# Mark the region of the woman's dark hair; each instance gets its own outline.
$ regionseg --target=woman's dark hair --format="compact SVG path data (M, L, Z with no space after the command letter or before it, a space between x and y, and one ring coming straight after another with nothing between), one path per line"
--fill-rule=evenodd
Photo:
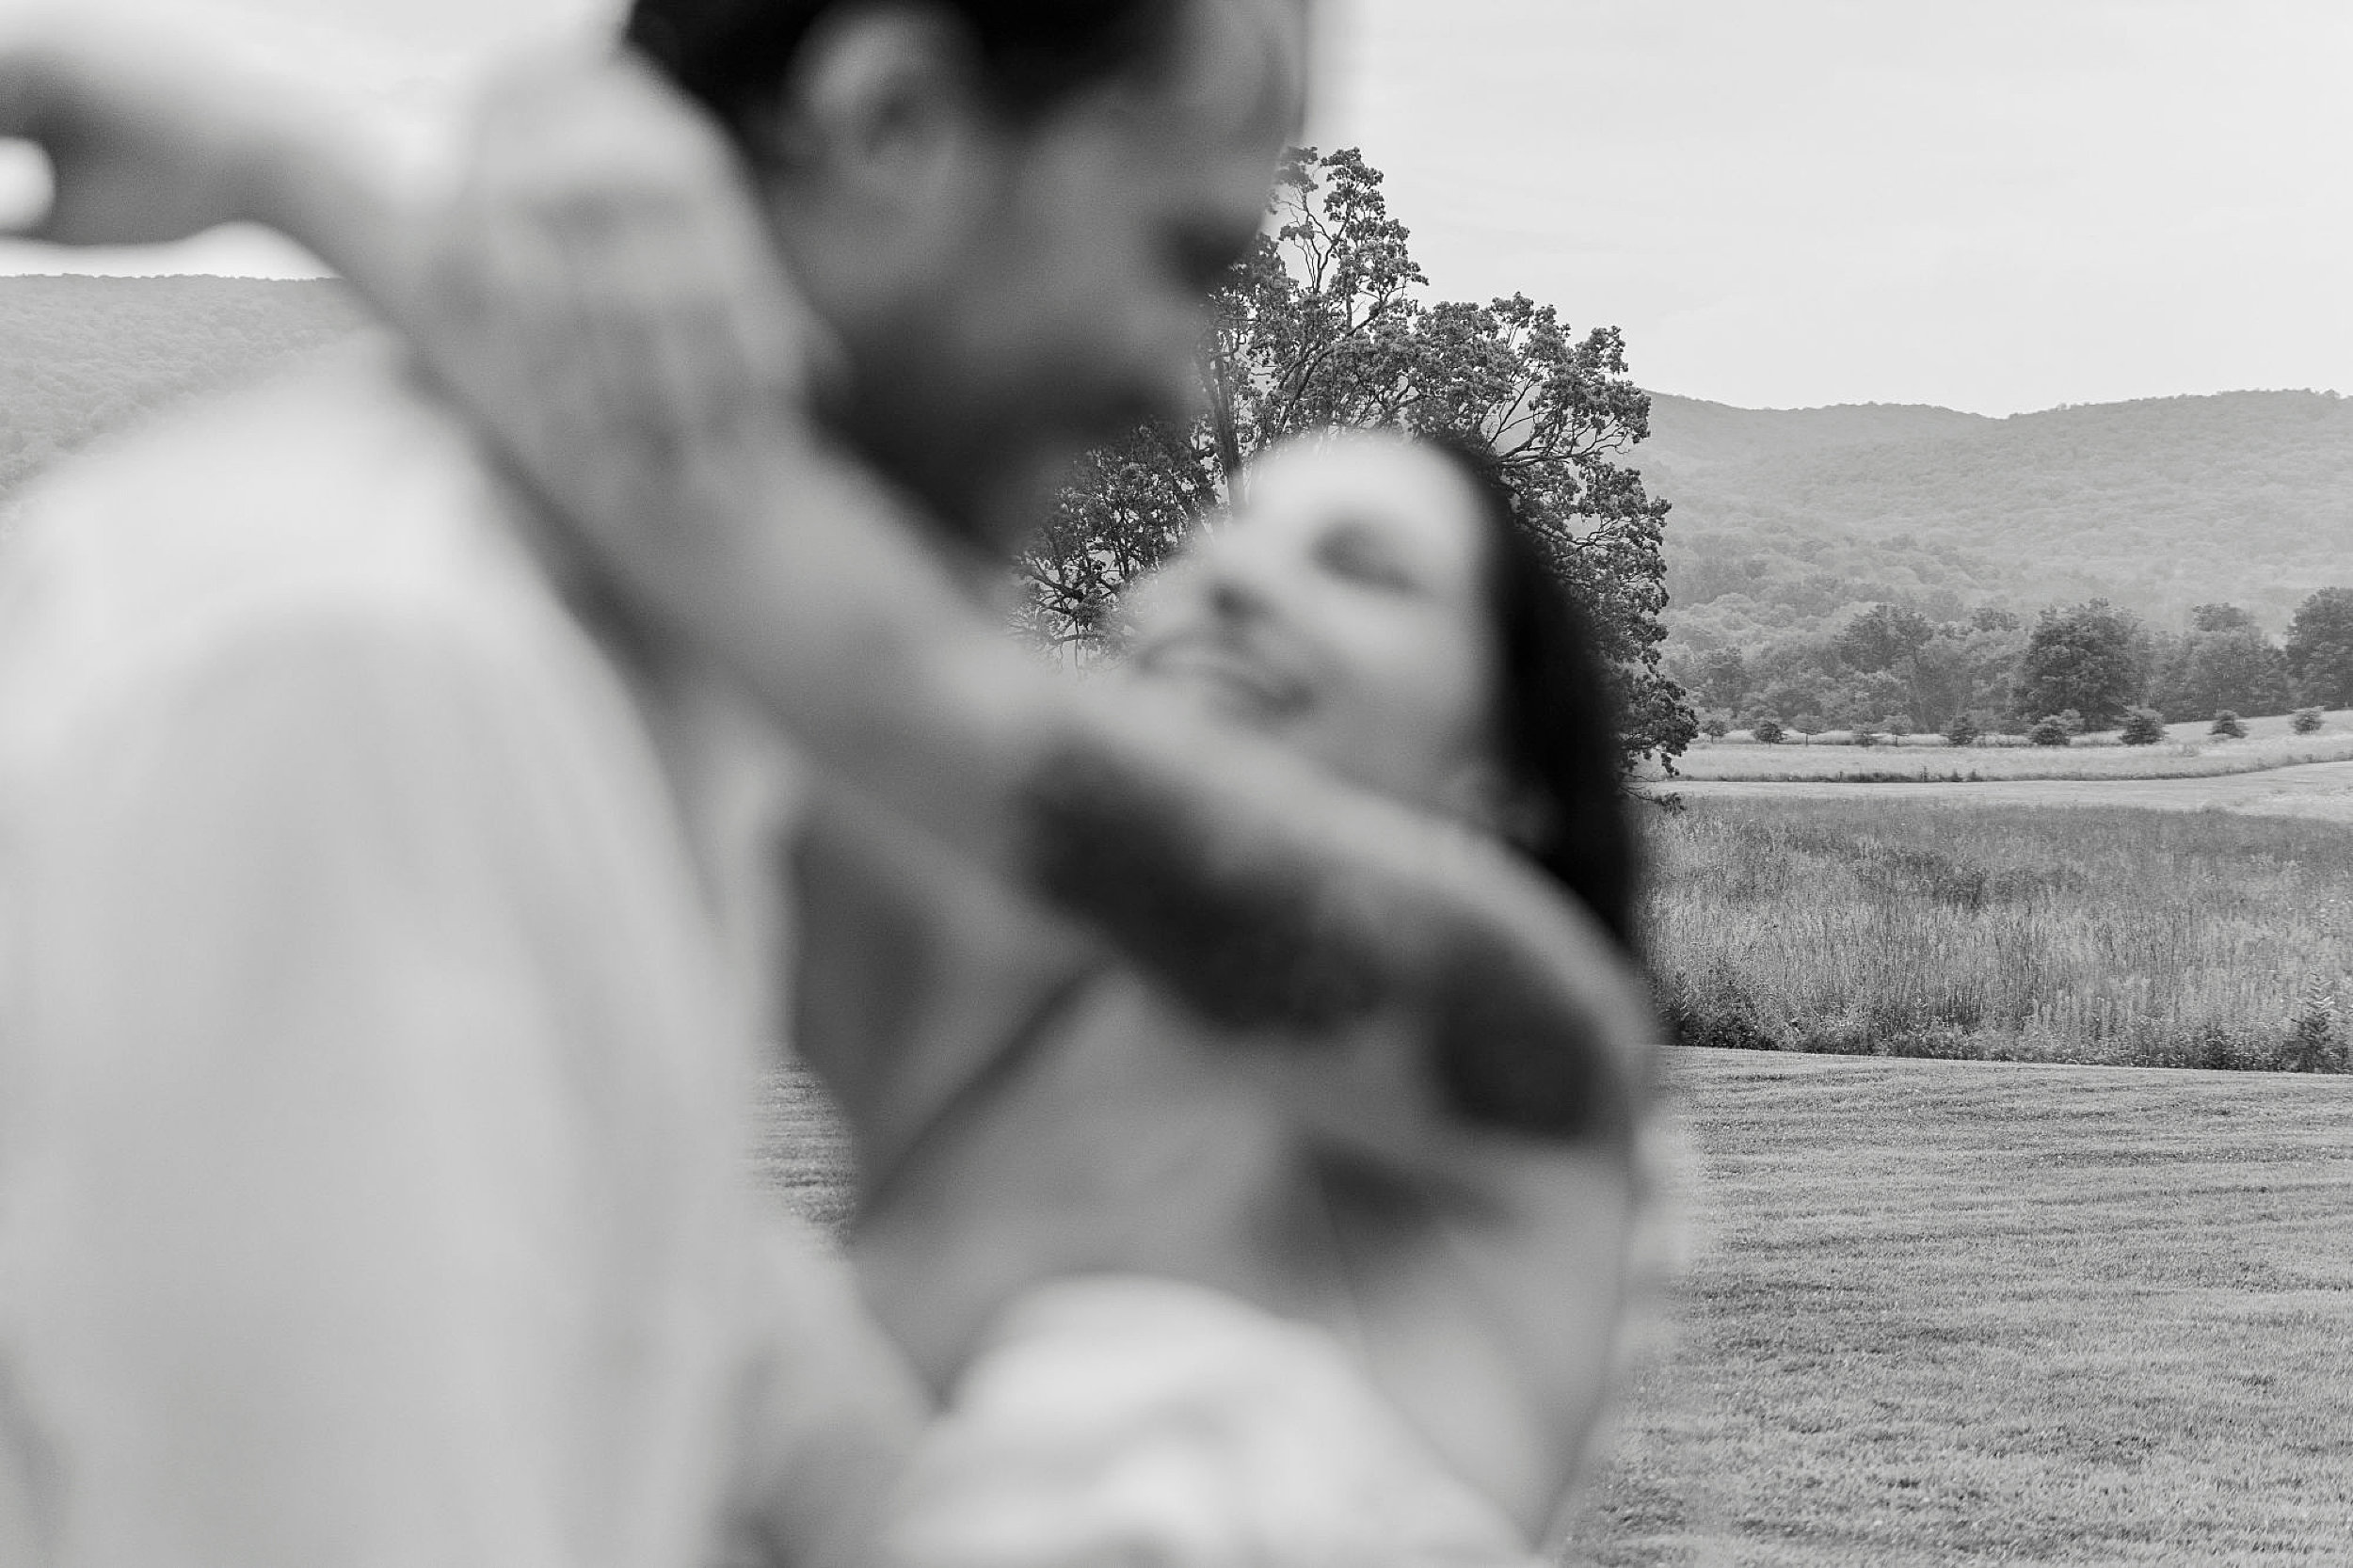
M926 0L928 7L963 27L1000 106L1016 119L1037 113L1068 94L1147 60L1165 43L1187 0ZM866 0L635 0L626 24L625 39L745 142L782 92L799 50L820 21L856 8Z
M1622 782L1620 728L1611 685L1585 607L1553 571L1523 514L1519 492L1486 442L1467 436L1441 432L1420 438L1426 447L1446 459L1472 488L1486 537L1484 590L1500 656L1493 733L1508 782L1536 809L1536 820L1518 843L1535 863L1578 898L1630 953L1634 952L1641 856Z

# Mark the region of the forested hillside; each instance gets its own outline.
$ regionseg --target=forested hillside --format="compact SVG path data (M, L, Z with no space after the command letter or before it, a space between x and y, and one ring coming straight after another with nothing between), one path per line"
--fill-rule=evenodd
M1925 405L1864 404L1799 409L1751 409L1654 392L1650 438L1639 450L1644 468L1662 466L1679 473L1761 459L1823 451L1975 434L2000 423L1982 416Z
M237 381L352 333L364 318L340 283L188 277L150 279L0 277L0 499L45 463L184 395Z
M2313 589L2353 581L2353 403L2324 392L2243 392L2068 408L1996 421L1943 409L1885 406L1755 412L1660 395L1653 408L1654 440L1634 454L1653 491L1675 502L1668 532L1672 630L1682 648L1756 647L1776 634L1822 626L1873 601L1905 602L1944 619L1990 604L2024 613L2050 603L2104 597L2162 627L2181 626L2197 603L2233 601L2275 632Z
M1794 633L1827 633L1873 602L1901 602L1943 622L1988 606L2027 616L2043 605L2105 597L2163 629L2183 627L2193 605L2228 600L2275 633L2314 588L2353 583L2353 401L2311 392L2244 392L2064 408L1998 420L1926 406L1871 405L1762 411L1656 393L1650 439L1631 454L1652 490L1675 504L1667 532L1673 646L1687 658L1720 647L1753 650ZM353 332L363 317L341 284L205 278L104 279L0 277L0 499L43 463L191 391L230 383Z

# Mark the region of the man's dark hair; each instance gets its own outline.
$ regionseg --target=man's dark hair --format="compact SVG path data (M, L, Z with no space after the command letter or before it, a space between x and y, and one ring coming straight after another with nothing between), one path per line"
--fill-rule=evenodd
M1147 59L1166 41L1187 0L925 0L926 7L962 27L1000 108L1015 118L1034 115L1079 88L1105 80ZM744 142L784 89L798 52L819 22L867 5L872 0L635 0L626 25L625 40L722 120Z
M1611 686L1586 610L1552 569L1525 519L1517 489L1486 442L1468 436L1440 432L1421 438L1427 446L1449 460L1476 494L1486 538L1484 587L1499 655L1498 685L1492 712L1497 752L1511 785L1541 808L1541 821L1521 847L1537 865L1578 898L1630 952L1635 947L1641 857L1620 776L1621 741Z

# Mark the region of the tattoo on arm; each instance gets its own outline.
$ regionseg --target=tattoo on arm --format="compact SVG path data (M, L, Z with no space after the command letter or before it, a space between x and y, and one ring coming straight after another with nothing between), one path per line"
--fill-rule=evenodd
M1472 1122L1531 1136L1568 1140L1624 1140L1634 1132L1644 1085L1587 1021L1571 1016L1561 1004L1558 990L1531 972L1530 961L1491 934L1466 928L1435 970L1435 993L1429 1005L1435 1069L1451 1107Z
M1392 999L1375 950L1339 918L1333 900L1297 862L1247 864L1230 835L1221 835L1201 804L1144 768L1097 749L1068 744L1048 754L1022 795L1030 849L1024 856L1039 894L1087 920L1209 1021L1227 1029L1325 1033L1360 1021Z
M1636 1077L1599 1035L1596 1017L1525 936L1482 921L1433 890L1275 834L1230 830L1212 805L1142 764L1076 741L1049 749L1021 795L1030 876L1037 893L1088 921L1209 1021L1223 1028L1322 1036L1398 1007L1425 1016L1433 1074L1455 1112L1475 1123L1557 1140L1622 1136L1633 1126Z

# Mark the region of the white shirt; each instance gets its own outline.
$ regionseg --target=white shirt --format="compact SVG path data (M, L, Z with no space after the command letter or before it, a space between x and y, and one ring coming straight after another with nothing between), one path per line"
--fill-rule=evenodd
M1223 1292L1167 1278L1103 1274L1061 1279L1022 1294L996 1321L911 1464L888 1534L891 1568L1081 1568L1088 1564L1146 1562L1173 1568L1538 1568L1541 1561L1499 1508L1452 1474L1365 1376L1359 1361L1330 1333Z
M753 1026L747 977L776 970L758 893L786 792L777 747L702 681L639 682L564 602L517 525L519 511L460 426L374 354L310 371L177 418L47 481L0 556L0 1563L74 1568L679 1568L704 1556L730 1454L755 1292L739 1128Z

